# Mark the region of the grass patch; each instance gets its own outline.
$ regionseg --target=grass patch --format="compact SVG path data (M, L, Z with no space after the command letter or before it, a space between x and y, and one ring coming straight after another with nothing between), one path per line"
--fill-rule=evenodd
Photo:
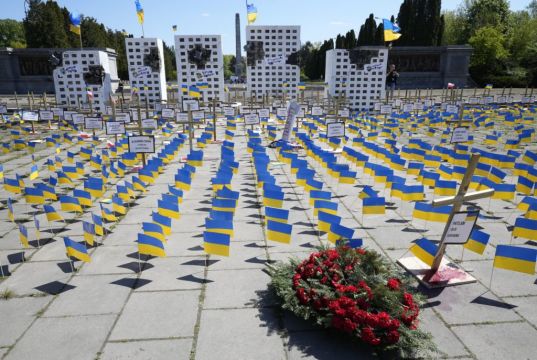
M16 295L12 290L8 289L4 289L1 293L0 291L0 299L7 300L8 300L16 296Z

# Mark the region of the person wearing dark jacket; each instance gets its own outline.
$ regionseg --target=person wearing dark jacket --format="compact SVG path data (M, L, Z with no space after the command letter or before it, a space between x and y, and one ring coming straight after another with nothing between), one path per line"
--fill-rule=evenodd
M396 87L399 74L396 70L394 64L390 64L390 68L386 78L387 92L387 98L393 98L394 91Z

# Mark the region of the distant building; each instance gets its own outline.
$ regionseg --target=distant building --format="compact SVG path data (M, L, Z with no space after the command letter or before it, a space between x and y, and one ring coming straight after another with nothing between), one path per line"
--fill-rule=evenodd
M298 91L297 86L300 79L300 69L298 65L298 59L297 52L301 49L300 30L300 26L246 26L247 73L247 90L249 95L259 98L266 94L273 96L281 96L285 93L287 98L297 98Z
M377 102L385 96L385 86L387 66L388 49L384 47L364 46L352 50L338 49L327 50L326 55L325 80L328 85L327 91L330 96L337 97L346 98L347 102L352 110L367 110L372 109L375 102Z
M67 50L62 53L62 64L53 70L54 85L56 93L56 101L59 106L75 107L88 104L88 90L93 94L93 110L104 113L106 108L105 103L108 102L111 94L116 91L119 81L117 73L116 54L114 50L110 49L79 49L77 50Z
M125 38L129 77L131 89L136 88L142 104L144 105L147 97L150 104L164 100L167 100L167 94L164 59L163 42L161 39L153 38Z
M213 99L224 100L224 70L221 39L221 35L175 35L175 48L179 94L188 99L188 94L181 94L181 87L184 85L189 86L197 86L201 90L203 99L205 102Z

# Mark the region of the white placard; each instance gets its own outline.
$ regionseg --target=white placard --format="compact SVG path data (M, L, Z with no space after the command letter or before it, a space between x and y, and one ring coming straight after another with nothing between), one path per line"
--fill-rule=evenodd
M102 119L97 117L86 117L84 120L84 125L85 129L94 130L101 130L103 127L102 123Z
M105 109L105 113L108 115L113 115L113 110L112 106L106 106Z
M203 111L195 111L193 112L192 113L192 117L194 121L198 121L206 119L205 118L205 112Z
M451 140L451 143L455 143L468 142L469 140L469 128L467 127L457 127L453 129Z
M396 99L394 103L394 105L396 108L400 108L402 104L403 103L401 99Z
M64 116L64 110L61 108L51 108L51 110L56 117L60 118Z
M187 123L189 122L188 113L178 112L176 114L176 121L179 123Z
M74 111L65 111L64 110L63 115L64 120L71 121L72 119L72 115L77 113Z
M287 109L285 108L278 108L277 111L277 116L282 117L286 117L287 115ZM299 110L298 108L297 113Z
M376 111L380 111L381 109L381 103L375 103L374 106L374 110Z
M23 111L22 116L22 120L27 121L31 121L35 122L39 120L39 113L34 111Z
M445 110L447 113L456 114L458 113L458 107L455 105L446 105L446 110Z
M131 110L130 113L132 121L138 121L138 114L137 110ZM144 115L141 116L144 117Z
M403 105L403 112L412 112L414 109L413 104L411 104L407 103Z
M152 67L146 66L138 66L132 70L132 74L134 79L144 79L148 77L152 73L151 68Z
M284 65L286 60L285 61L285 56L281 54L271 57L265 57L264 61L265 65L270 65L268 66L277 65Z
M468 103L471 104L478 104L479 102L479 98L477 97L471 97L468 99Z
M252 114L246 114L244 117L245 125L256 125L260 123L260 120L258 114L254 113Z
M338 113L339 117L348 118L350 117L350 111L347 109L342 109L338 111Z
M267 120L270 116L270 112L269 109L259 109L258 112L260 118L267 118Z
M147 119L142 119L141 121L141 125L143 129L157 129L158 127L158 123L156 119L152 119L151 118Z
M337 137L344 137L345 135L345 122L344 122L336 121L338 122L333 122L327 123L326 127L327 129L327 136L328 138Z
M235 116L235 109L232 107L224 107L223 110L224 116Z
M41 120L46 121L50 121L54 119L54 114L52 111L46 110L40 110L39 112L39 116Z
M391 114L392 110L392 106L390 105L381 105L380 108L380 114Z
M81 125L85 124L85 122L84 118L85 118L83 114L74 113L70 115L73 122L73 124L77 125Z
M162 111L162 118L168 119L172 119L175 118L175 110L171 108L163 108Z
M0 104L0 114L6 114L7 112L7 105L3 104Z
M449 225L446 234L444 241L447 244L463 244L468 241L470 236L478 217L479 213L478 211L471 211L467 212L458 212L454 214L452 220Z
M118 121L122 121L126 123L130 123L131 122L131 118L129 113L116 113L116 117L115 120Z
M138 135L136 136L128 136L128 144L129 152L136 153L155 153L155 147L154 136L142 135Z
M289 142L290 135L293 128L296 117L300 110L300 108L299 104L293 101L289 103L289 108L287 112L287 117L282 137L283 142Z
M322 107L318 106L313 106L311 112L312 115L315 116L321 116L323 115L323 111Z
M161 111L164 106L162 103L155 103L154 106L154 110L158 112Z
M432 104L432 100L425 100L424 102L424 106L428 108L429 107L431 107L433 103Z
M190 105L190 110L194 111L199 110L199 103L197 100L193 99L183 99L183 108L182 106L183 111L188 111Z
M121 121L107 121L106 124L106 134L108 135L125 134L126 132L125 123Z
M507 96L498 96L497 101L499 103L507 103Z

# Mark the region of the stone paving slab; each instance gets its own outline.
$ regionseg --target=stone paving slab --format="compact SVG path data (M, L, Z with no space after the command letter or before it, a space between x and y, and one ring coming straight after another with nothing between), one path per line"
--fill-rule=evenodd
M522 322L517 322L513 323L501 323L453 327L453 330L458 336L478 359L490 360L499 359L534 359L536 354L535 351L535 340L537 337L537 330L526 323Z
M90 316L55 318L43 318L37 319L24 336L8 354L5 358L7 360L35 359L37 355L40 359L47 360L70 359L91 360L95 359L107 335L113 324L115 317L114 315L105 315L101 316Z
M15 298L0 301L0 317L1 321L0 330L0 346L12 346L16 341L31 324L37 316L52 299L49 297L27 297L25 298Z
M117 322L110 336L110 340L149 339L156 339L174 337L180 337L193 336L196 319L196 312L192 311L198 302L199 298L199 291L191 290L187 291L145 292L137 292L131 295Z
M258 360L278 360L286 358L281 339L276 330L266 323L273 324L277 321L272 309L254 309L204 310L202 313L196 351L196 359L202 360L207 359L213 360L217 353L220 360L234 360L238 358L254 358Z
M192 339L163 339L161 340L148 340L140 341L118 342L108 342L105 347L102 354L99 359L104 360L166 360L170 359L185 360L189 359L192 343Z

